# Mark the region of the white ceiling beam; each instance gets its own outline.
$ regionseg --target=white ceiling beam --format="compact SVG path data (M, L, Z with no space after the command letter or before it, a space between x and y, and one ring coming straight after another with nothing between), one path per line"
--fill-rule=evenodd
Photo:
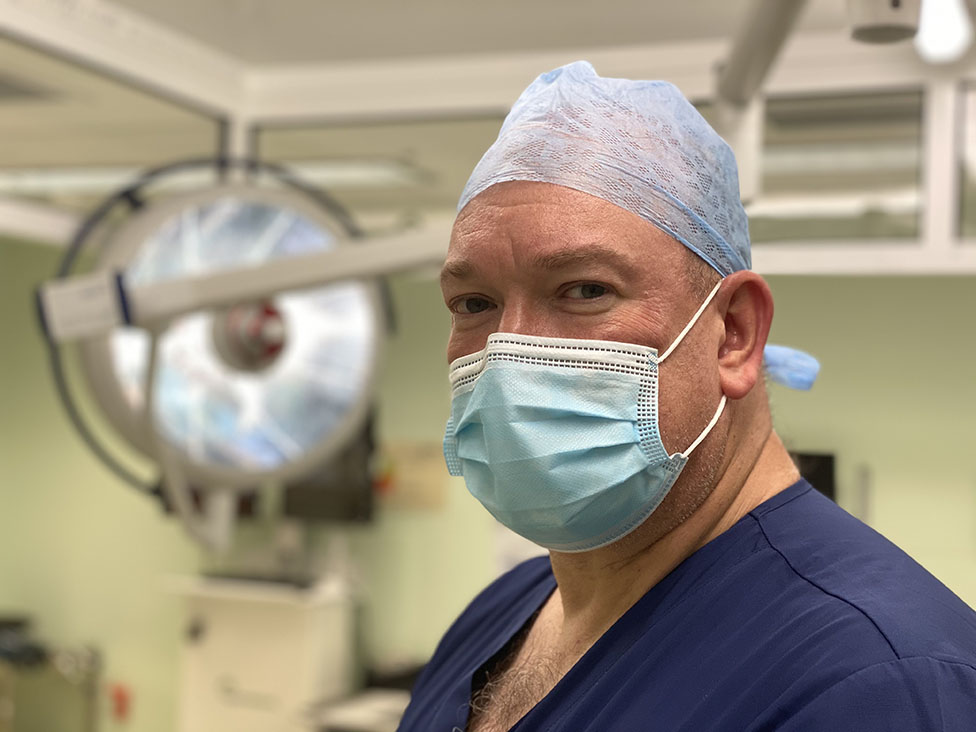
M976 276L976 243L954 243L935 252L926 249L917 241L868 243L863 240L847 241L754 245L752 249L753 269L763 275L919 275L959 275Z
M63 246L67 243L81 224L81 216L60 209L26 200L0 197L0 235L15 238L22 238L55 246Z
M382 118L496 114L505 114L519 94L539 73L579 59L590 60L601 75L634 78L665 78L676 84L690 97L710 96L712 87L711 68L729 45L724 40L610 49L575 49L558 52L516 53L438 57L363 63L252 69L247 72L246 84L250 117L258 121L273 122L362 118Z
M542 71L582 58L592 61L601 75L631 78L659 78L673 81L691 99L713 97L716 65L725 59L732 45L726 39L612 48L579 48L557 51L448 56L366 62L282 67L252 67L125 8L98 0L0 0L0 33L78 61L213 114L271 122L363 118L420 117L504 113L524 87ZM842 32L796 34L789 39L764 88L768 94L837 92L922 85L932 72L906 43L880 47L854 43Z
M426 117L459 115L504 114L527 84L539 73L578 59L590 60L601 75L631 78L657 78L672 81L692 100L713 98L716 84L715 69L729 51L729 41L713 40L632 47L478 55L442 56L419 59L248 69L245 84L250 118L260 122L275 123L373 118ZM796 34L790 38L763 88L767 95L837 93L920 87L932 76L932 68L920 61L910 43L877 46L853 42L842 32ZM972 62L958 72L965 77L976 77Z
M779 55L782 47L792 31L805 5L806 0L761 0L752 5L749 14L745 16L735 36L731 49L718 70L717 87L717 99L721 104L738 109L745 109L760 93L769 70Z
M796 34L786 42L782 55L774 66L764 89L767 95L867 93L891 89L921 88L934 73L933 68L919 58L912 44L908 41L886 45L870 44L853 41L843 32ZM961 66L955 70L962 76L973 74L972 61L965 68Z
M72 60L212 115L221 117L239 114L244 106L244 66L236 60L192 39L122 7L97 0L0 0L0 34Z

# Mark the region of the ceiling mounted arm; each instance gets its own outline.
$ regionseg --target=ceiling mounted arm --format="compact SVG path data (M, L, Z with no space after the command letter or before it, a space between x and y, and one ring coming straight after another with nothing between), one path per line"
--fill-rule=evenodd
M744 203L753 200L760 193L763 120L764 106L759 92L768 73L805 4L805 0L757 0L736 35L726 61L720 64L717 70L715 108L717 130L731 146L736 156L739 169L740 195Z
M759 90L805 4L805 0L757 0L735 38L727 60L719 68L717 91L719 101L741 108L746 106Z

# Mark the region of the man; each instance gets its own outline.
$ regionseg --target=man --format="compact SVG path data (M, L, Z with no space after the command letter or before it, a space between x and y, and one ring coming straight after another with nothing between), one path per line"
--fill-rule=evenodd
M445 301L454 316L448 351L454 400L445 438L447 464L499 521L550 550L550 556L526 562L485 589L448 631L416 686L400 729L404 732L546 730L555 732L805 730L976 730L976 613L898 549L821 496L802 480L772 427L763 376L764 349L774 309L769 287L749 267L748 233L731 152L672 85L600 78L587 63L576 63L543 75L523 93L463 192L442 279ZM782 352L768 351L767 366L779 370ZM786 376L809 381L810 373L789 371Z

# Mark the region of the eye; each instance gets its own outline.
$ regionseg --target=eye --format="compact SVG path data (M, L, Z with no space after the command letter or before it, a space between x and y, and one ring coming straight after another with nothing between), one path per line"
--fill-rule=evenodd
M464 296L452 301L449 308L453 313L465 315L471 315L480 313L488 310L494 308L494 304L487 299L479 296Z
M578 283L565 290L563 294L571 299L594 299L610 293L610 287L596 283Z

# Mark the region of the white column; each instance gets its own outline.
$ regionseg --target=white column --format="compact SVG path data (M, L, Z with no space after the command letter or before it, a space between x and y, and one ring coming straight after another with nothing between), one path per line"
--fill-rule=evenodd
M923 249L934 257L942 257L958 246L960 206L960 166L962 159L961 100L962 96L958 78L940 75L927 81L924 89L923 106L922 147L923 151L922 186L923 204L920 236Z

